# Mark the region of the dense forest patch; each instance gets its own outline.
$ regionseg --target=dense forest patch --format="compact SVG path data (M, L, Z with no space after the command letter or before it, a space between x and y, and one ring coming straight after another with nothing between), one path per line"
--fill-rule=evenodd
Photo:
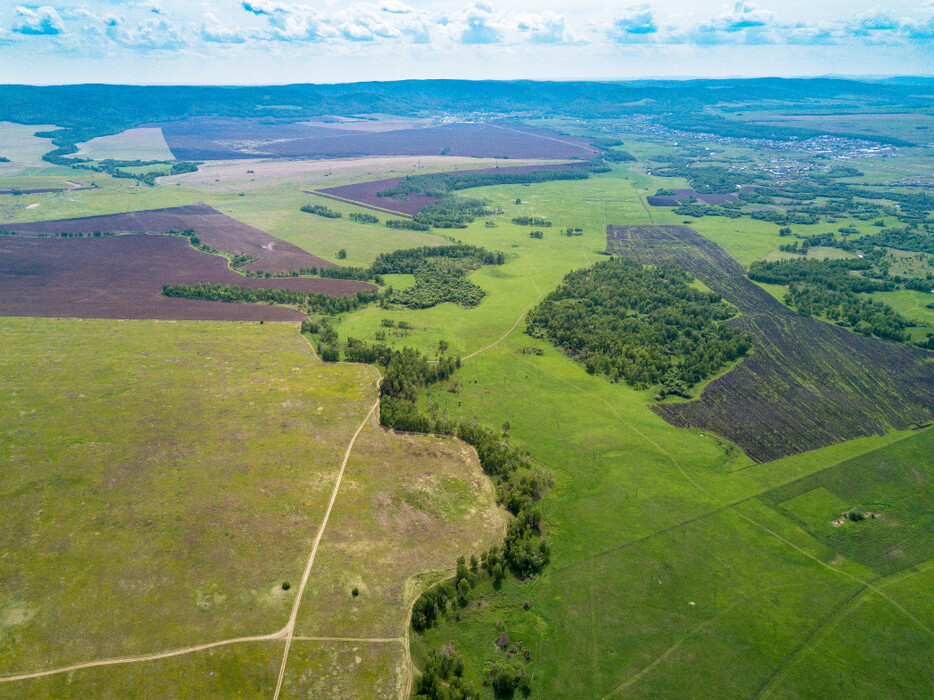
M596 263L590 268L573 272L529 314L526 332L535 337L546 338L586 366L588 372L607 375L612 381L623 381L639 389L661 384L660 397L670 394L686 396L691 386L715 373L725 365L745 355L751 344L749 333L718 323L734 315L736 310L722 301L719 295L690 287L693 277L677 266L646 267L634 261L613 258Z

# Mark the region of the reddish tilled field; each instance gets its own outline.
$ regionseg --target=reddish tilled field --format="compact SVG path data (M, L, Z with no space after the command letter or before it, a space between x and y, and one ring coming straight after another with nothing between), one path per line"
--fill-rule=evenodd
M402 181L404 177L393 178L322 189L312 193L353 201L369 208L384 209L411 216L439 200L436 198L416 193L404 199L377 196L379 192L392 189ZM459 174L486 173L520 173L547 170L562 170L581 167L577 164L548 164L526 166L487 168L455 171Z
M195 284L200 282L236 285L252 288L266 287L340 295L374 287L365 283L345 280L298 278L245 278L229 270L225 259L192 249L185 238L143 234L81 239L32 239L16 237L0 237L0 315L15 316L204 320L257 320L286 321L303 319L304 315L293 309L269 305L239 304L162 297L162 284Z
M341 128L335 125L324 127L303 123L281 123L243 118L194 118L160 125L165 138L175 157L181 160L215 160L263 157L338 157L376 155L449 155L453 156L556 159L569 158L592 159L597 151L585 139L563 135L549 129L499 124L462 123L372 132Z
M226 253L251 255L257 258L243 268L247 270L260 270L273 273L295 270L305 267L330 267L332 263L310 254L298 247L275 238L262 231L223 214L203 203L193 205L109 215L26 223L3 224L0 228L24 235L53 235L65 232L91 234L96 231L118 233L160 233L194 229L200 239L210 247Z
M708 384L699 398L687 402L665 403L654 407L657 413L675 426L699 428L729 438L756 460L767 461L866 435L908 428L931 419L934 414L934 352L869 338L834 325L803 316L789 309L745 276L745 268L723 248L685 226L609 226L608 250L648 264L676 264L688 270L743 313L729 322L753 334L754 352L729 372Z

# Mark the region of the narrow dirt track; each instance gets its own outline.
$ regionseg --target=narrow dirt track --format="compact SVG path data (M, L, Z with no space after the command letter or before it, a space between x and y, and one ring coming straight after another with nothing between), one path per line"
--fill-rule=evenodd
M228 639L199 645L143 655L113 658L81 663L69 666L9 676L0 677L0 683L32 679L84 669L105 666L151 661L203 651L214 648L241 643L268 641L283 639L287 632L287 628L285 627L278 631L268 634Z
M377 399L374 403L357 429L347 447L325 514L318 531L300 583L289 619L284 629L285 646L273 700L277 700L280 694L296 621L303 593L308 581L318 548L326 527L341 484L345 469L357 437L375 412L379 405L378 395L380 378L377 378Z

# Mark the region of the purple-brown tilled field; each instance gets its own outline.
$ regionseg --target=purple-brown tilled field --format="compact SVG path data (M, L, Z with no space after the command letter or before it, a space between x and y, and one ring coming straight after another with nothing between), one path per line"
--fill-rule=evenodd
M246 278L230 270L225 259L192 249L186 238L160 235L129 235L95 238L44 239L13 237L0 237L0 315L17 316L203 320L257 320L290 321L303 319L305 315L294 309L270 305L228 303L163 297L162 284L182 284L213 283L254 288L266 287L339 296L374 288L370 284L348 280L305 278Z
M279 240L259 229L225 215L206 204L199 203L193 205L98 216L36 222L1 224L0 229L28 236L46 236L64 233L80 233L86 235L96 232L109 233L164 233L170 231L181 232L192 228L201 240L211 248L227 253L251 255L257 259L244 266L244 270L260 270L273 273L287 272L305 267L330 267L334 264L317 257L292 244Z
M592 159L597 151L586 139L563 135L551 129L490 123L459 123L371 132L333 126L325 127L299 122L289 123L242 118L198 117L159 125L172 152L179 160L216 160L265 157L340 157L374 155L439 155L483 157L561 159L570 158Z

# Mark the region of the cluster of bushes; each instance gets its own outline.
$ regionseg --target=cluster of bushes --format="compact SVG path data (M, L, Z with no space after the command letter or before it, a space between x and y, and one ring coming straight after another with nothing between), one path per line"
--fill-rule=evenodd
M413 274L415 278L414 285L394 294L389 298L390 302L403 304L411 308L428 308L440 303L453 302L468 308L476 306L487 293L468 279L469 272L484 265L503 264L505 257L503 253L490 251L480 247L460 244L433 247L425 246L418 248L401 250L379 255L370 268L376 274Z
M883 229L877 233L866 236L860 239L860 245L867 245L882 246L907 251L934 254L934 232L905 228Z
M859 258L836 260L806 258L772 261L757 261L750 266L749 277L756 281L772 284L787 285L806 285L817 286L836 291L852 293L868 293L893 290L896 286L892 281L874 279L861 274L851 274L854 272L871 270L872 261L865 258Z
M400 230L405 230L420 231L422 232L430 230L430 225L410 219L387 219L385 224L388 228Z
M534 226L551 227L552 223L540 217L524 216L518 216L511 219L512 223L519 225Z
M602 159L608 162L633 162L637 160L630 152L622 150L607 150L600 154Z
M349 214L349 219L355 222L363 224L378 224L380 220L376 216L366 213L352 212L354 213Z
M304 205L301 207L301 211L332 219L343 218L341 213L326 206L318 204L313 205Z
M448 195L437 202L424 208L413 216L413 221L437 228L464 228L476 218L491 215L492 211L488 209L484 201Z
M529 237L533 239L542 239L543 237L543 232L540 230L533 230L529 232Z
M427 263L414 272L415 284L392 295L389 301L402 304L413 309L429 308L438 304L448 302L457 303L466 308L476 307L487 293L468 279L469 268L449 263Z
M421 675L416 681L413 690L413 700L477 700L480 696L470 683L463 678L464 668L464 662L451 644L446 644L437 649L432 650L429 654Z
M881 302L859 297L852 294L814 285L805 284L791 286L783 301L805 315L822 317L867 336L873 336L903 343L909 339L905 329L915 324L894 311L891 307Z
M604 374L614 381L621 380L639 389L661 384L660 398L668 394L686 395L688 388L715 373L725 365L745 355L751 347L751 337L741 330L717 323L734 315L735 311L715 294L698 290L689 285L694 279L681 268L674 266L645 267L637 262L614 257L594 264L591 268L574 271L529 314L526 332L534 337L547 339L584 364L589 373Z
M505 255L499 251L490 251L482 247L463 244L451 244L438 246L424 246L379 254L370 267L375 274L413 274L428 261L443 259L458 261L473 269L486 265L502 265L505 261Z

